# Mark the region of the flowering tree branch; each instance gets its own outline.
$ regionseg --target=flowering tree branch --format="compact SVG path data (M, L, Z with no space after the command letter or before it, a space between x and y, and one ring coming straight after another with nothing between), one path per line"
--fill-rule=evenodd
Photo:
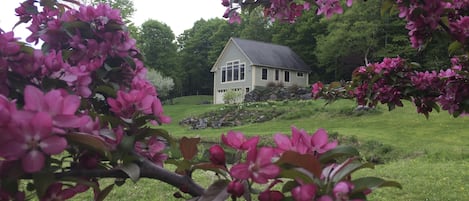
M171 185L177 188L184 186L185 187L184 191L194 197L202 195L205 189L198 184L193 181L189 176L181 175L175 173L156 165L152 162L146 159L142 159L141 163L139 164L140 170L140 177L145 178L156 179ZM56 179L59 179L67 177L82 177L91 178L95 177L102 178L129 178L128 174L122 170L117 168L115 169L106 170L98 169L75 169L70 171L58 173L55 174Z

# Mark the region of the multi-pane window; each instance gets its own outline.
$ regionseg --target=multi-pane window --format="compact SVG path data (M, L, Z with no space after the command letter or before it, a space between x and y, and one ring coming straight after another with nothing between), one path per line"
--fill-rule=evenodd
M232 81L233 76L232 72L233 73L232 67L233 68L232 66L227 66L227 81Z
M261 79L263 80L267 80L267 69L265 68L262 69Z
M289 82L290 80L290 78L289 71L285 71L284 74L284 80L285 82Z
M222 66L221 71L221 82L227 82L244 80L245 78L245 65L243 62L241 65L239 61L235 61L233 62L227 62L226 66Z
M303 73L302 72L298 72L297 75L299 77L303 77Z

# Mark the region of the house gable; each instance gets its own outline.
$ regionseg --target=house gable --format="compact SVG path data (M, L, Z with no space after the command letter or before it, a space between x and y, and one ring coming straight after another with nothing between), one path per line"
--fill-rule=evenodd
M227 91L232 90L240 92L242 96L238 102L242 102L242 98L244 94L252 90L258 86L267 86L270 82L281 83L287 87L292 85L305 86L308 84L308 74L311 70L291 49L285 46L278 45L255 41L234 38L230 38L211 69L214 74L214 97L213 102L216 104L223 103L223 96Z

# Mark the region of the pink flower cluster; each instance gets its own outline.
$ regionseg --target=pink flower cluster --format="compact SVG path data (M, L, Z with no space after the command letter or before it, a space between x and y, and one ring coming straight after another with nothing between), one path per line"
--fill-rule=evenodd
M294 152L303 155L307 155L317 159L323 154L337 146L337 141L329 141L327 132L323 129L318 129L313 135L309 134L304 130L292 127L291 137L284 134L276 134L273 138L276 146L272 147L266 146L258 146L259 137L246 138L243 133L231 131L222 136L222 142L227 146L237 151L237 155L242 154L246 154L245 161L241 161L236 163L229 168L229 175L233 178L227 187L227 192L236 197L240 197L248 193L249 189L248 184L252 182L259 184L265 184L270 183L266 189L259 194L258 199L262 201L273 200L281 200L288 196L281 192L276 190L272 190L272 187L283 182L281 174L282 168L277 162L285 152ZM306 182L298 178L295 179L296 185L291 191L290 196L295 200L301 201L318 200L328 201L329 200L348 200L350 194L355 187L350 181L346 180L340 181L334 184L334 188L329 192L319 192L319 188L332 180L337 173L353 160L348 160L340 164L329 163L322 166L322 176L314 179L317 181L320 180L325 183ZM221 165L226 167L226 159L225 152L222 146L218 145L213 145L210 149L210 161L215 165Z
M385 58L383 62L370 64L368 66L364 66L357 68L354 73L354 82L355 88L353 92L358 101L359 105L367 105L373 108L378 102L385 103L390 103L394 105L402 106L401 98L403 98L402 89L398 86L394 85L394 81L390 78L393 76L397 76L401 73L406 74L405 67L405 61L398 57L396 58ZM368 82L374 77L382 78L372 83Z
M37 172L43 168L46 158L51 155L60 154L68 146L65 137L67 130L77 128L89 121L89 116L79 116L75 115L80 103L79 97L74 95L70 95L61 90L52 90L45 94L36 87L28 85L24 91L24 105L22 110L17 109L15 101L10 101L4 96L0 94L0 134L0 157L4 158L9 161L21 160L22 167L25 172Z
M265 7L264 12L265 17L269 17L273 20L277 19L278 20L286 22L290 22L293 23L296 19L297 18L303 14L301 13L305 10L309 10L310 9L310 5L307 1L303 4L298 4L291 0L272 0L270 3L270 7Z
M365 105L374 106L379 102L393 105L402 106L402 99L412 100L416 106L418 112L427 115L439 104L441 108L456 116L467 113L469 106L464 100L469 99L468 80L467 76L468 70L468 61L467 56L462 56L451 59L453 67L445 70L427 72L419 72L414 70L411 65L399 58L385 58L382 62L359 68L354 72L354 95L359 105Z

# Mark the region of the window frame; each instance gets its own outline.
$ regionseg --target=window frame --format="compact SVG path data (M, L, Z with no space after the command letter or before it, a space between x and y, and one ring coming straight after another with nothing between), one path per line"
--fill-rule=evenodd
M290 82L290 72L288 71L284 71L284 82Z
M220 67L221 73L220 72L221 79L221 83L229 83L234 82L245 81L245 77L246 65L245 63L241 63L240 60L234 60L230 61L227 61L225 65Z
M262 68L261 71L261 80L268 80L268 69L266 68Z

